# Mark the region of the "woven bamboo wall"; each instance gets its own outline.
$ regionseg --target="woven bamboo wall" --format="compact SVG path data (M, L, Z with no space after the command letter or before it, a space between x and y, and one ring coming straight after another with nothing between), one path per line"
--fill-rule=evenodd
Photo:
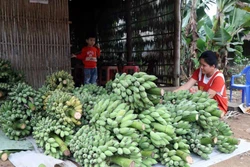
M41 87L43 85L47 75L59 70L64 70L70 72L70 43L68 19L69 16L68 11L68 0L49 0L49 4L30 3L29 0L0 0L0 58L6 59L11 61L13 67L18 70L25 72L27 82L35 88Z

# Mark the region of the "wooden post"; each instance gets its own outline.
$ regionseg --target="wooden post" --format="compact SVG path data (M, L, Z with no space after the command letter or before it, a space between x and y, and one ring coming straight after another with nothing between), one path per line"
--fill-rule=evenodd
M132 65L130 64L132 61L132 37L131 22L131 16L130 12L131 8L131 0L126 0L126 30L127 36L126 43L127 53L127 57L126 55L127 59L128 65Z
M180 78L180 51L181 33L181 0L175 0L174 3L175 8L174 15L175 22L174 41L174 58L175 56L174 65L174 86L179 86Z

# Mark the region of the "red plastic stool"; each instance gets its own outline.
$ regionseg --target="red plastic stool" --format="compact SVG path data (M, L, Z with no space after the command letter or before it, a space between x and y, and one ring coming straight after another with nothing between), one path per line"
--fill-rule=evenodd
M140 71L139 66L124 66L123 69L123 73L132 74L135 72L139 72Z
M114 79L116 73L118 73L118 67L116 66L105 66L101 67L101 68L99 76L99 81L100 85L105 85L109 80Z

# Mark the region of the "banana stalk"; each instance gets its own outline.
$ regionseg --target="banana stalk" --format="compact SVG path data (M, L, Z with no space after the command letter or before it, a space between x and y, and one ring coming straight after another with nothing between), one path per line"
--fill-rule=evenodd
M204 145L211 144L216 144L217 142L217 137L205 137L200 139L200 143Z
M70 116L78 120L81 118L82 114L79 112L75 110L69 109L65 112L67 112L66 115Z
M145 126L142 122L138 121L133 121L133 123L129 126L132 127L138 130L143 131L145 130Z
M155 154L153 151L149 150L142 150L141 153L143 157L152 157L153 158Z
M15 153L17 151L13 151L3 150L5 151L0 151L0 156L2 161L4 161L8 160L8 158L11 153Z
M186 153L181 150L177 150L176 152L176 156L177 155L180 157L186 162L190 164L194 163L193 162L193 160L191 156L187 153Z
M26 128L26 124L24 123L19 122L21 123L16 122L18 123L14 123L13 126L14 129L21 129L22 130Z
M65 143L60 137L55 134L51 134L51 138L54 138L55 140L59 145L60 149L63 153L65 156L70 156L71 152L70 154L70 151Z
M110 161L116 164L121 166L122 167L134 167L135 166L135 162L132 160L124 157L116 156L112 156L110 160L112 160Z

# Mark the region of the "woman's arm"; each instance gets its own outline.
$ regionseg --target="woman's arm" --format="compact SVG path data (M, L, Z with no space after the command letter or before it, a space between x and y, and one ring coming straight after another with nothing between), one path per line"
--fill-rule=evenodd
M187 82L183 85L173 91L176 92L182 90L188 90L198 81L194 80L196 79L190 78L188 82Z
M215 91L211 89L209 89L208 92L210 98L212 98L216 95L216 91Z
M224 96L220 93L223 92L223 88L225 88L225 85L224 76L216 76L213 81L212 84L209 89L208 92L210 98L213 98L217 93L221 95L222 96Z

